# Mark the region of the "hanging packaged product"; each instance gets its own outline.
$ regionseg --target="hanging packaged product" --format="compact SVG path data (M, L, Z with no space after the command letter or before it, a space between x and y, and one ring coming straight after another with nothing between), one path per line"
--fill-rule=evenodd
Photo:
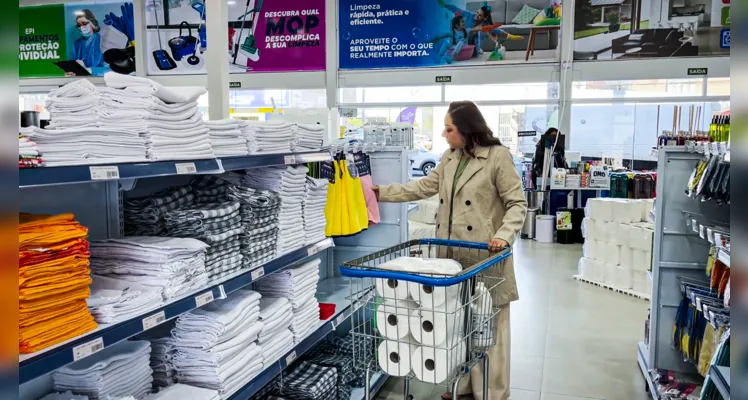
M562 168L554 168L552 174L552 187L558 187L562 188L565 187L566 181L566 169Z

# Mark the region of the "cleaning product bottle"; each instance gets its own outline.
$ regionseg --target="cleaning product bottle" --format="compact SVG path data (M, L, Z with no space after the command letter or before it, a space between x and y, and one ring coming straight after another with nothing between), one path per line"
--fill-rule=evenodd
M478 282L475 289L475 293L471 307L472 317L472 333L471 337L473 346L478 347L488 347L494 344L493 308L491 294L488 290L483 282Z

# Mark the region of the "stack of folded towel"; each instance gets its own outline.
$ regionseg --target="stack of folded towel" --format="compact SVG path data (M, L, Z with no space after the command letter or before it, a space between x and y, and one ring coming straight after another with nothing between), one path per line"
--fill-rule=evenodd
M293 320L292 307L287 298L274 298L266 297L261 299L260 304L260 320L263 324L263 328L258 339L258 344L263 348L263 358L266 365L270 364L280 358L293 348L294 342L292 333L289 329Z
M92 275L91 295L86 301L89 310L99 324L111 324L134 318L163 305L162 291L144 286L128 286L123 289L120 281L106 276Z
M245 156L249 154L247 137L240 127L239 121L231 119L225 119L221 120L205 121L205 125L208 127L211 144L216 157Z
M208 129L205 125L197 104L197 98L208 91L201 87L166 88L149 79L108 72L104 77L107 87L100 90L99 126L111 128L116 127L124 128L139 133L145 140L149 160L171 160L209 158L214 158Z
M168 212L164 215L167 231L170 236L181 237L189 237L199 239L210 246L206 253L205 267L209 280L215 281L241 268L243 258L242 254L237 251L240 247L239 237L244 231L241 221L240 206L238 202L229 201L217 203L199 203L188 208L183 208Z
M278 233L277 254L282 255L304 246L306 242L304 229L302 204L306 194L306 176L309 168L302 166L289 166L284 168L270 168L247 171L245 181L249 186L278 192L281 198L281 205L278 223L279 229Z
M125 236L162 236L166 234L166 227L163 217L167 212L175 210L182 207L187 207L195 203L195 195L191 186L183 186L179 187L174 187L147 197L129 199L125 199L123 203Z
M289 153L292 147L292 143L295 139L295 128L293 124L281 121L248 121L245 131L248 135L250 154L261 153Z
M291 327L294 337L294 343L298 343L306 337L308 333L316 329L319 324L319 304L315 296L317 291L317 285L319 281L319 271L320 259L315 259L300 266L283 270L267 276L257 283L257 289L265 298L282 297L288 299L292 306L293 316Z
M153 385L154 389L169 387L173 386L176 382L176 371L172 363L175 352L171 336L158 338L150 338L148 339L151 344L150 366L153 371Z
M226 299L217 301L179 317L172 332L173 342L176 352L173 363L177 371L177 379L180 383L217 390L223 399L259 374L263 368L262 348L257 345L256 341L264 325L258 321L260 313L260 295L256 292L245 290L239 290Z
M19 135L19 168L29 168L38 167L42 165L42 158L36 143L21 135Z
M50 122L46 129L90 128L98 126L98 112L100 100L99 92L96 86L87 79L80 79L72 82L50 92L45 101L45 107L50 115Z
M70 391L74 393L87 396L91 400L114 398L119 398L130 395L136 399L143 399L147 394L151 393L153 377L149 362L151 347L149 341L126 341L106 348L78 361L61 368L52 375L54 391Z
M333 400L338 398L336 383L338 379L338 373L336 368L318 365L305 361L300 361L288 375L283 377L283 381L273 393L283 398L301 400Z
M322 147L325 130L324 126L317 124L298 124L296 127L296 135L295 148L292 148L292 151L311 151L320 150Z
M221 397L217 391L208 389L191 386L178 383L162 390L157 393L151 395L145 400L220 400Z
M129 290L158 290L164 299L169 299L205 286L208 280L205 270L205 251L208 246L200 241L188 238L179 238L135 236L94 242L91 243L91 269L94 274L110 277L108 289Z
M241 205L241 216L244 233L240 234L241 250L243 257L244 268L253 268L261 265L273 259L276 255L278 224L278 218L281 200L279 195L272 191L255 189L239 183L229 189L228 197L234 201L238 201Z
M329 181L326 179L315 179L307 176L305 186L306 190L304 200L302 204L303 212L304 229L306 237L306 243L315 243L325 239L325 233L326 221L324 211L327 198L327 193Z

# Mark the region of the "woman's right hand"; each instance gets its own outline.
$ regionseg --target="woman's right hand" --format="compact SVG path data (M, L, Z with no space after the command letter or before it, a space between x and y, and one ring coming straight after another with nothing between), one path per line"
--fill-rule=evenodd
M375 195L377 201L379 201L379 186L373 186L372 189L374 191Z

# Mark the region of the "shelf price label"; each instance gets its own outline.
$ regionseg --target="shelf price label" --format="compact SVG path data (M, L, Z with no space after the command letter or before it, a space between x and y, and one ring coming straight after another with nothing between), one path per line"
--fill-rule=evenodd
M89 356L98 351L103 350L104 346L103 338L100 337L93 340L75 347L73 349L73 357L74 361L76 361Z
M346 317L344 313L341 313L335 320L333 323L333 329L335 329L338 327L345 321Z
M316 245L309 248L308 248L307 252L307 256L312 256L318 253L318 248Z
M264 268L262 267L256 269L251 272L251 277L252 281L255 281L265 275Z
M212 291L211 291L204 293L195 297L195 301L198 308L214 301L214 296Z
M294 350L285 358L286 366L288 366L296 360L297 356L296 351Z
M111 180L120 179L120 175L119 170L117 166L91 166L89 168L91 180Z
M178 174L192 174L197 173L197 169L195 163L177 163L175 165L177 173Z
M291 165L296 164L296 159L295 155L285 155L284 158L284 164L287 165Z
M144 331L150 329L162 323L166 320L165 311L161 311L157 313L147 317L142 320L143 327Z

